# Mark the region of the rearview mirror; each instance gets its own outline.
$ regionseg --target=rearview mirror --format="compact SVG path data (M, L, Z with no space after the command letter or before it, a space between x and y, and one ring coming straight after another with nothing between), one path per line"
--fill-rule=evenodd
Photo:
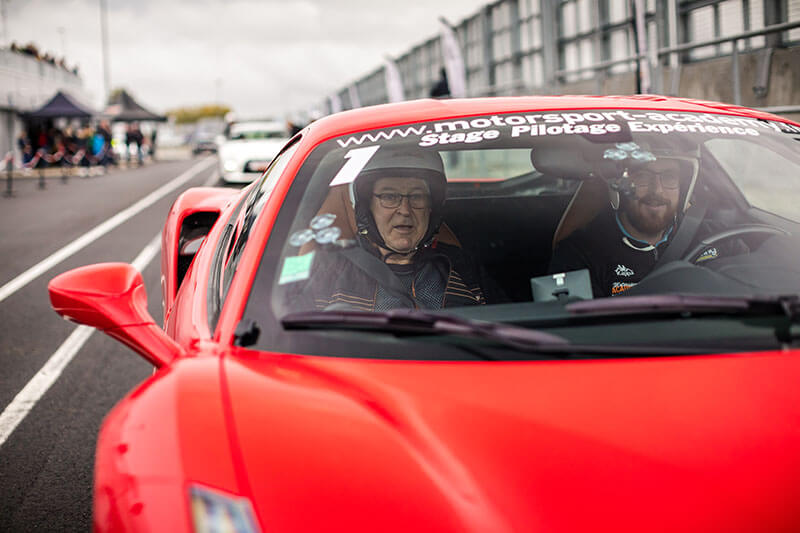
M141 274L132 265L123 263L104 263L77 268L53 278L48 285L51 305L58 314L72 321L96 328L127 345L157 367L161 367L171 362L183 352L182 348L157 325L147 309L147 294Z

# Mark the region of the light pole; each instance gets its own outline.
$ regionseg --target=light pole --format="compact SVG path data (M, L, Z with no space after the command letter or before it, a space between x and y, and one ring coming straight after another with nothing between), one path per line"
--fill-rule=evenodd
M2 24L2 34L0 37L0 45L6 45L8 40L7 19L7 0L0 0L0 17Z
M106 0L99 0L100 2L101 32L103 60L104 84L104 101L107 102L110 92L110 69L109 62L108 41L107 18L107 7Z

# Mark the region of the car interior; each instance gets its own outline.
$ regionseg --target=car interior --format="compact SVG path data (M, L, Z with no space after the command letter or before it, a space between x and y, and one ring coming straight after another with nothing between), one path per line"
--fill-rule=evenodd
M552 253L553 238L572 198L572 193L541 196L500 196L494 197L452 198L446 202L444 219L448 227L458 238L462 247L475 264L480 265L488 279L484 281L484 286L494 283L499 289L499 299L515 302L532 300L530 278L546 274Z
M585 223L586 210L577 208L594 201L597 196L590 193L598 188L598 184L567 183L567 190L545 195L525 195L520 192L529 189L531 178L523 178L512 188L504 187L501 194L488 194L474 195L475 183L453 183L448 185L450 197L445 204L444 220L436 237L436 241L460 247L483 269L484 285L494 288L493 292L500 301L531 301L530 278L546 273L554 243L554 234L560 240ZM336 215L336 225L342 232L341 239L354 239L356 230L355 217L346 184L332 187L317 213L328 213ZM297 255L308 253L317 245L312 241L302 246ZM581 196L574 193L585 187L586 191ZM571 203L576 204L576 209L566 209ZM496 189L500 184L489 184ZM471 191L471 197L462 193Z
M609 206L608 184L598 176L596 160L585 161L574 156L575 145L567 145L562 148L558 146L540 146L525 150L529 170L512 176L476 178L474 173L462 179L447 170L448 190L442 225L437 236L440 242L461 247L480 270L485 293L490 303L532 301L531 279L548 274L548 268L555 246L573 232L585 226L603 209ZM715 209L707 215L717 218L724 227L743 223L769 223L750 208L741 193L730 180L721 179L708 183L702 176L725 174L710 152L704 152L700 158L699 176L690 203L713 204ZM347 185L332 186L315 214L331 213L337 216L334 225L341 229L341 239L354 239L356 225ZM741 236L752 249L759 247L770 235L749 234ZM297 254L303 255L318 245L312 241L301 246ZM447 162L447 154L440 152Z

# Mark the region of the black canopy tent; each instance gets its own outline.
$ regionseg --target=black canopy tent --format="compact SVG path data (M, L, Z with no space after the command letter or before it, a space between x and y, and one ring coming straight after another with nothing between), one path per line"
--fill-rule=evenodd
M104 116L113 122L132 122L155 121L163 122L167 120L165 116L154 113L141 106L133 97L124 90L121 90L110 98L109 104L104 111Z
M97 112L66 93L58 91L51 99L38 109L20 114L26 124L25 128L28 140L35 153L30 162L30 168L40 168L39 188L45 188L45 182L44 167L49 165L80 164L79 160L69 159L70 155L63 144L60 149L54 144L57 138L53 133L53 123L55 119L79 119L83 121L87 121L98 114ZM61 179L66 182L67 174L62 170ZM39 164L40 159L45 163ZM85 157L81 159L88 161Z
M59 91L46 103L39 109L22 114L24 118L31 119L38 119L73 118L88 119L98 114L95 111L81 103L66 93Z

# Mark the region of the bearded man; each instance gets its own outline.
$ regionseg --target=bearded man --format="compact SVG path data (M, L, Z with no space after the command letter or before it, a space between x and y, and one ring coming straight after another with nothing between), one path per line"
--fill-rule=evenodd
M681 201L681 187L688 188L693 178L689 169L676 158L654 157L650 162L633 165L624 171L625 193L620 195L618 190L612 190L612 208L601 213L584 228L575 232L556 246L549 268L550 273L566 272L587 268L590 273L593 295L597 297L620 295L634 286L652 270L675 234L679 221L679 205ZM702 260L716 259L718 252L716 248L703 252Z

